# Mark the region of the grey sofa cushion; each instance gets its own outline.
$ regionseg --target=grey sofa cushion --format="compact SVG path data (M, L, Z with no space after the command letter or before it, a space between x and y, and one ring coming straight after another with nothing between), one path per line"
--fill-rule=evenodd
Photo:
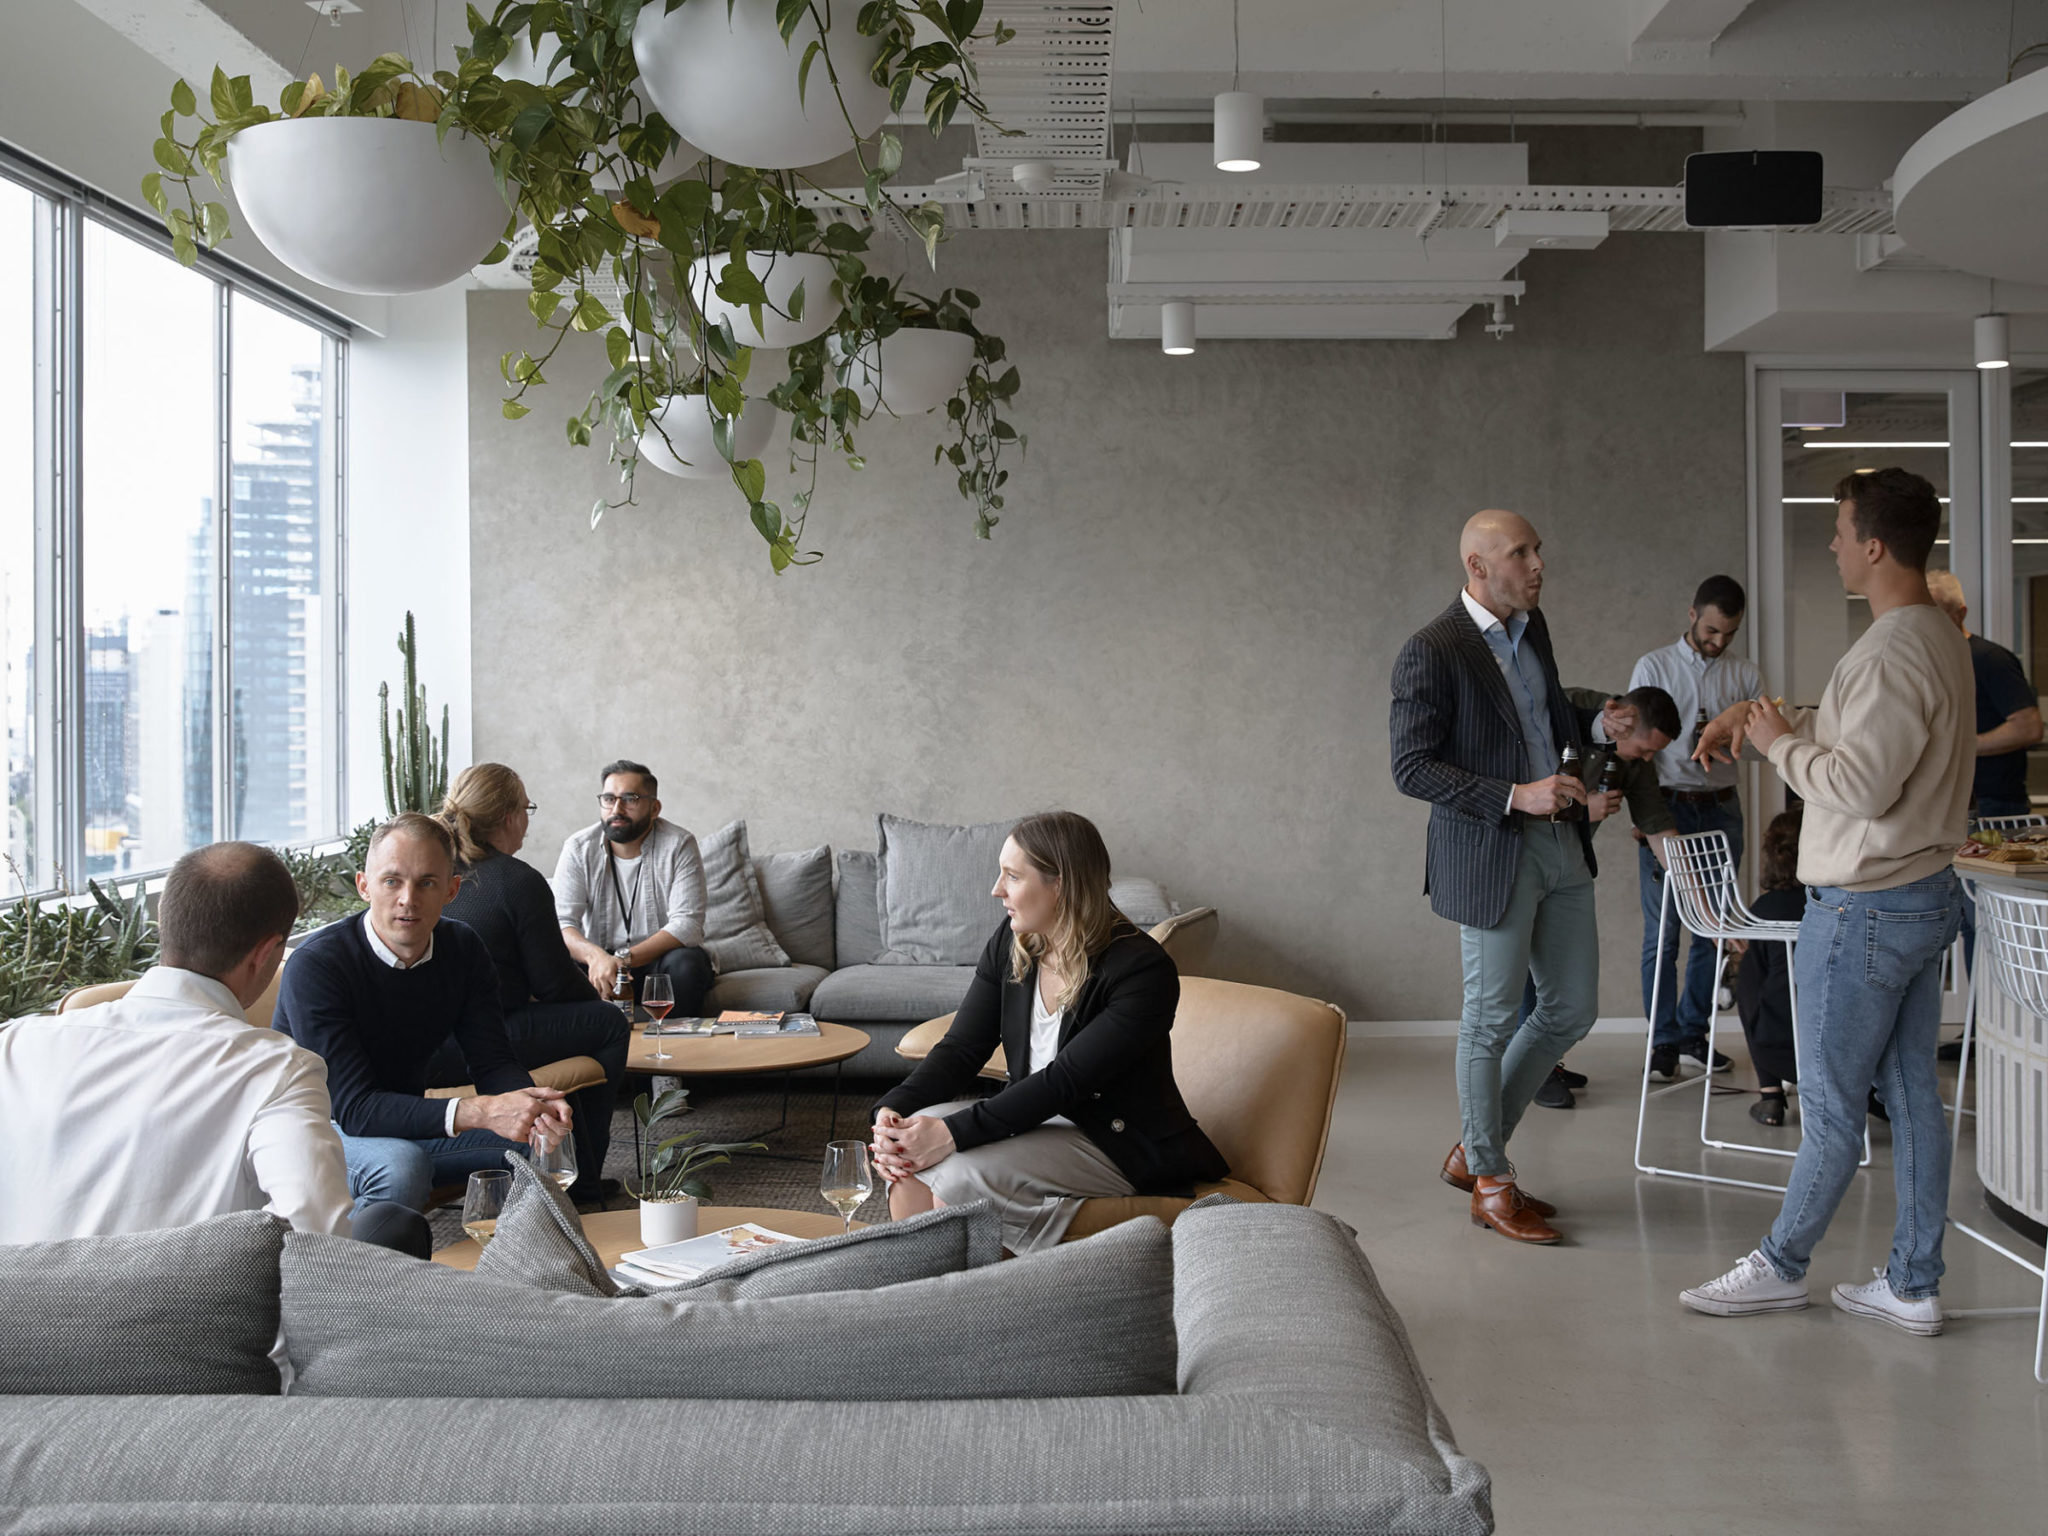
M611 1297L622 1293L584 1233L581 1220L567 1196L550 1180L535 1173L525 1158L509 1151L504 1158L512 1170L512 1184L490 1242L483 1247L474 1274L495 1283L523 1285L593 1297Z
M239 1212L185 1227L0 1247L0 1394L279 1394L280 1377L270 1355L278 1330L279 1257L287 1222L265 1212Z
M1001 1222L988 1201L976 1202L941 1208L905 1220L882 1222L842 1236L760 1250L677 1286L649 1289L664 1297L687 1293L695 1299L720 1301L874 1289L981 1267L996 1262L1001 1256Z
M958 1009L974 976L973 966L916 966L875 964L843 968L826 977L812 994L811 1011L819 1018L842 1023L921 1021Z
M726 1010L784 1012L808 1010L815 989L830 973L823 967L807 964L794 964L789 966L735 970L721 973L707 995L705 1006L710 1013Z
M879 873L878 857L873 851L839 850L837 856L838 882L835 899L835 967L872 964L881 949L881 942L877 888Z
M1159 882L1145 877L1127 877L1112 880L1109 893L1111 902L1136 926L1149 930L1176 914L1178 909Z
M736 820L699 842L706 889L703 947L719 971L786 966L789 959L769 929L748 848L745 821Z
M836 964L832 849L826 844L809 850L755 856L752 862L768 925L791 962L831 970Z
M602 1299L504 1285L345 1239L288 1233L282 1265L285 1339L295 1374L295 1397L641 1398L872 1401L1096 1396L1173 1392L1175 1376L1171 1240L1162 1223L1147 1217L1043 1254L875 1290L721 1301L691 1295ZM905 1348L906 1337L945 1341L943 1348Z
M879 873L877 888L881 935L880 964L973 966L996 927L1006 919L1002 904L992 893L1002 846L1013 822L959 826L920 823L884 813L877 818Z

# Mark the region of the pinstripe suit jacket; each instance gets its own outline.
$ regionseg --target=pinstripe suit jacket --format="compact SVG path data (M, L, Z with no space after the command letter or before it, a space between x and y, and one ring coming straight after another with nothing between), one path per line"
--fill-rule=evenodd
M1521 853L1523 816L1507 809L1511 789L1527 769L1520 718L1499 665L1460 597L1407 641L1393 670L1390 739L1394 780L1404 794L1431 802L1424 887L1438 915L1466 926L1495 927L1507 908ZM1552 733L1560 749L1568 740L1586 752L1586 737L1561 688L1544 615L1531 612L1523 643L1533 645L1545 682ZM1590 823L1577 825L1590 871L1594 866Z

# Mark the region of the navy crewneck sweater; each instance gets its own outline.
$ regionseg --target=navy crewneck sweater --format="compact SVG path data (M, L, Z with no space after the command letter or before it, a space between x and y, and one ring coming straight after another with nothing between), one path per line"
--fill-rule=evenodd
M434 929L432 960L403 971L383 963L367 943L367 913L328 925L304 940L284 966L273 1025L325 1060L334 1119L347 1136L433 1140L446 1135L445 1101L426 1099L426 1068L437 1049L453 1034L480 1094L497 1094L533 1084L517 1061L504 1028L497 975L482 941L466 925L443 916Z

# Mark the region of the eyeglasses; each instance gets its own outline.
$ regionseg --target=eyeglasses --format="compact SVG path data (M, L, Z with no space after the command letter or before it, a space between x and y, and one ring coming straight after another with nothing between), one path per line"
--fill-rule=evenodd
M629 793L621 795L605 792L598 795L597 800L601 809L609 810L618 807L623 807L630 811L634 810L641 803L650 797L636 793Z
M536 814L538 810L538 805L530 801L525 804L525 812L530 816Z

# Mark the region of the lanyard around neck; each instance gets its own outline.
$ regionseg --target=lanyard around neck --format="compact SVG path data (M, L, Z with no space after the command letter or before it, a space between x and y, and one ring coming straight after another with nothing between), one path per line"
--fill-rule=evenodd
M643 845L640 857L635 859L635 877L632 889L632 898L628 899L618 875L613 846L608 839L605 844L609 871L615 894L622 915L621 944L630 944L633 913L637 902L646 850Z

